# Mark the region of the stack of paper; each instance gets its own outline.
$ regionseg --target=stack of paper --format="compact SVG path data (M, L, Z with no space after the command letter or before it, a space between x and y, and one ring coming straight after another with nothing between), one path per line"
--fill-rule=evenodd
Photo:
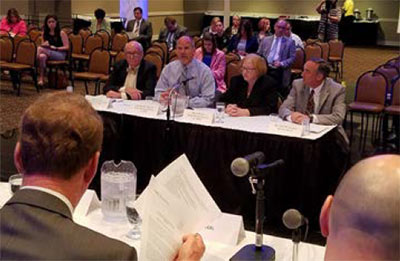
M182 155L176 160L159 173L157 177L152 177L148 186L136 202L135 207L143 221L140 256L139 260L172 260L175 256L182 243L182 236L189 233L195 233L199 231L222 215L220 210L196 174L186 156Z

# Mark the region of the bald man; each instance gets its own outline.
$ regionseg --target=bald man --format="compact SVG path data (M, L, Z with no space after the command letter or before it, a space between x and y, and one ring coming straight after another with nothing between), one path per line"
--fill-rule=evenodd
M334 196L328 196L321 210L320 223L322 233L327 239L325 260L400 260L400 155L381 155L364 160L355 165L344 177L336 191Z
M157 76L156 74L157 70L155 65L143 59L143 47L138 41L130 41L125 46L124 50L126 59L124 59L114 64L114 69L107 84L105 86L103 90L107 97L111 98L137 100L145 99L146 96L154 96L154 90L157 80Z
M163 69L159 80L156 85L155 92L156 99L159 99L161 103L166 101L172 88L177 88L176 90L183 95L189 96L189 107L195 108L208 107L213 105L215 94L215 80L209 67L202 62L196 59L193 59L195 50L194 41L188 36L183 36L178 39L176 51L178 59L170 63Z

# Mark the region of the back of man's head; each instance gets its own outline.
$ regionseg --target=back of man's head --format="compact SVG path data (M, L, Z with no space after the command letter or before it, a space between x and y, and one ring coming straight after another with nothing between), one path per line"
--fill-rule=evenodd
M329 207L326 206L329 199L325 203L322 212L324 212L324 208L328 208L327 224L324 225L324 214L321 214L321 227L323 234L328 236L326 255L325 259L357 259L364 260L368 259L391 260L400 260L400 156L396 155L383 155L364 160L355 165L344 177L335 193L333 201ZM324 226L328 225L328 231Z
M26 110L21 120L20 147L22 170L25 175L35 174L48 175L55 175L60 178L68 179L88 163L95 153L101 150L101 146L103 137L103 125L100 117L83 96L65 92L58 92L50 94L43 95Z

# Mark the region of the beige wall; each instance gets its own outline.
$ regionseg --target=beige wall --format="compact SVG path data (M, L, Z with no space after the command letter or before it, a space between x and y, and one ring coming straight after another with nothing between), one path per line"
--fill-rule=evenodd
M100 1L92 0L71 0L71 10L72 14L91 15L95 16L94 15L94 13L95 9L99 8L103 9L106 13L108 15L119 15L119 0L98 0Z

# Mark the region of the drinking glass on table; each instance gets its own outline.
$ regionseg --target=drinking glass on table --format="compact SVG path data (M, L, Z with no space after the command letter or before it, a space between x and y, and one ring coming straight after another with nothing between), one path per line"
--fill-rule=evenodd
M224 122L225 104L224 102L217 102L216 105L216 123L222 123Z
M137 211L134 206L135 199L139 196L128 196L126 199L126 207L127 217L131 228L127 235L126 236L131 239L136 240L140 239L141 235L140 226L142 222L142 221Z
M22 184L23 175L21 174L14 174L9 177L9 184L11 185L11 189L12 193L14 193L19 190Z

